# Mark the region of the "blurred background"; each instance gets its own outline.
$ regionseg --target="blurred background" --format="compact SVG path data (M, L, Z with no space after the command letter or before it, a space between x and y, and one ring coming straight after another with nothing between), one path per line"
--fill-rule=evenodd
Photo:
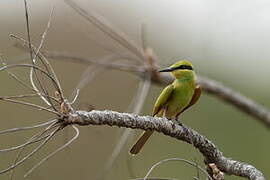
M239 92L265 106L270 107L269 87L270 65L270 2L266 0L248 1L218 1L173 0L169 1L161 0L136 1L112 0L75 0L79 5L89 12L96 12L118 29L122 31L141 47L141 28L144 23L144 30L145 43L154 50L160 67L167 66L180 59L189 59L194 65L197 73L221 82ZM218 146L225 156L237 160L249 163L264 172L266 178L270 178L269 129L257 120L212 96L204 93L199 102L182 116L182 121L209 139ZM43 50L65 52L71 53L97 59L109 54L108 50L123 54L127 50L94 27L61 0L44 0L38 1L28 0L32 42L37 46L46 27L51 8L55 7L50 29L43 46ZM121 129L104 126L80 127L80 136L69 148L62 151L33 172L28 178L41 180L54 179L95 179L102 170L119 139ZM107 179L130 179L144 176L153 164L163 159L176 157L194 161L203 166L203 159L200 153L190 145L165 136L156 132L140 154L135 157L129 157L128 150L135 139L130 139L115 162L112 169L102 178ZM90 105L99 110L105 109L126 112L129 105L138 87L139 78L133 74L110 69L106 69L99 73L88 86L81 91L77 103L77 109ZM26 26L23 0L0 1L0 53L4 55L6 63L16 63L28 60L28 53L14 46L15 42L8 34L13 33L26 39ZM53 116L47 113L41 112L23 106L0 102L1 122L1 129L30 125L44 121ZM70 97L87 65L55 59L51 61L61 82L66 97ZM181 162L169 162L157 168L150 176L157 177L167 177L181 179L192 179L196 174L196 169ZM17 169L15 173L15 179L22 179L22 175L43 157L62 144L73 135L73 131L69 130L68 133L61 133L45 148ZM2 83L0 90L0 96L22 93L23 89L4 72L1 72L0 79ZM5 148L25 141L35 131L29 131L20 133L0 135L0 148ZM162 87L152 85L143 106L140 115L151 115L152 106ZM0 154L0 168L3 169L13 162L15 152ZM27 76L25 71L13 70L23 76ZM229 176L225 179L244 179L239 177ZM5 179L9 175L4 175L0 179ZM107 51L101 44L106 45ZM137 135L142 131L136 130Z

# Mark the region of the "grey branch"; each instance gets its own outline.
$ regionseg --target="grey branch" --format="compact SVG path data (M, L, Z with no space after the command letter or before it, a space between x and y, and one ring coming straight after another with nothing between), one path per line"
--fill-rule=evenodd
M205 164L215 163L218 168L223 172L230 175L235 175L245 177L251 180L265 180L263 174L257 169L253 166L242 162L239 162L223 156L221 151L209 140L192 129L184 125L180 126L170 121L165 118L160 118L148 116L140 116L132 114L115 112L113 111L96 111L94 110L89 112L83 111L77 111L69 116L66 122L71 124L86 125L105 125L123 127L135 129L150 130L154 130L162 133L166 135L183 141L187 143L192 144L202 153L205 159Z

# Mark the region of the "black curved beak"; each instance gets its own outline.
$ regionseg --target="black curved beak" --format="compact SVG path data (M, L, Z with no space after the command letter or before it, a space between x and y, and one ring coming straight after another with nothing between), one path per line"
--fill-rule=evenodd
M176 69L172 68L168 67L169 68L165 68L158 71L161 72L170 72Z

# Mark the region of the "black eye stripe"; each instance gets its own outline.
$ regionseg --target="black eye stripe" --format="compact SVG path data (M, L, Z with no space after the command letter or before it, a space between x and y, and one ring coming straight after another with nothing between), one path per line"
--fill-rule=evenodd
M179 69L184 69L193 70L193 68L191 66L187 65L181 65L172 69L176 70Z

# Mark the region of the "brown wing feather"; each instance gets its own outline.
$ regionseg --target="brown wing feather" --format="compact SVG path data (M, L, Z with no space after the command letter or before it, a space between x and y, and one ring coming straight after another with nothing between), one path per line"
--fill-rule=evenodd
M193 97L192 98L188 106L183 109L177 116L178 116L187 109L196 103L200 97L201 93L201 91L202 91L200 86L198 85L197 85L194 91Z

